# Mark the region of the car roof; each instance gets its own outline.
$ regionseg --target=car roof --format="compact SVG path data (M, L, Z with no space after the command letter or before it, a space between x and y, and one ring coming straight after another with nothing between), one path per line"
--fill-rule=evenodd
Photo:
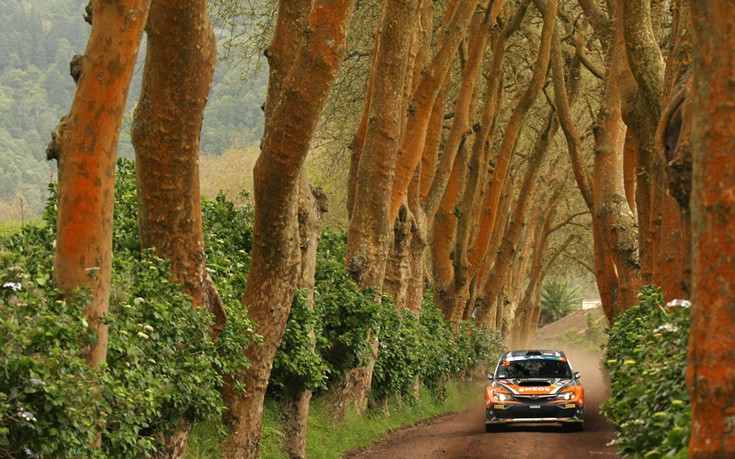
M516 360L539 359L566 360L566 356L563 351L553 350L545 350L532 349L528 350L515 350L502 353L501 360Z

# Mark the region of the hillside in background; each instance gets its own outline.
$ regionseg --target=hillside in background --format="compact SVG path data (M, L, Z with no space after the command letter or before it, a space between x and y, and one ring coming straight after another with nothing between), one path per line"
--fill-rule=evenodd
M75 87L69 72L69 62L74 55L84 53L90 27L83 19L86 0L8 0L3 3L3 13L0 17L0 221L21 219L21 197L25 218L38 216L42 209L50 174L55 172L56 164L45 160L45 151L52 131L60 118L68 112L73 99ZM267 72L260 71L245 78L245 65L231 54L230 59L218 62L204 123L201 144L205 155L221 155L228 147L242 148L257 144L262 132L263 118L261 107L264 100L267 81ZM128 103L126 121L121 135L119 154L129 157L133 156L128 130L141 85L141 65L146 53L143 45L139 57L139 67L133 78Z

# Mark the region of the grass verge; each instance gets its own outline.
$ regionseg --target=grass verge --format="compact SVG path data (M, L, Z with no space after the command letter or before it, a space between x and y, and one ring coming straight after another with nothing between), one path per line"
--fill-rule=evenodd
M386 415L378 410L372 410L362 416L348 414L342 425L336 425L325 401L317 399L312 403L309 414L307 438L307 454L310 458L329 459L338 459L343 457L346 452L363 448L375 443L392 431L403 426L409 426L445 413L462 411L482 401L481 382L462 382L454 381L449 384L446 399L439 401L432 397L428 390L422 389L420 398L415 401L405 402L401 405L395 402L391 403L391 415ZM187 450L186 459L221 459L221 444L225 436L224 430L215 422L195 424ZM285 459L288 457L280 450L280 441L282 437L280 415L277 404L267 400L264 410L263 433L260 458L265 459Z

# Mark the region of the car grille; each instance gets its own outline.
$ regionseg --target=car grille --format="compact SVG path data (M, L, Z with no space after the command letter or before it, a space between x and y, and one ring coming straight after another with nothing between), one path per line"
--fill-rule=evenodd
M517 401L525 403L544 403L548 401L553 399L556 395L513 395L513 398Z

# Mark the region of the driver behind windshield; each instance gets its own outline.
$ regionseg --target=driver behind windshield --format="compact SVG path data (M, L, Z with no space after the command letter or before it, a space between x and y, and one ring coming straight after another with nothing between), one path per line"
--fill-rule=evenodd
M570 378L571 376L567 362L556 360L539 360L531 360L507 361L503 362L498 370L498 378L503 379L530 378Z

